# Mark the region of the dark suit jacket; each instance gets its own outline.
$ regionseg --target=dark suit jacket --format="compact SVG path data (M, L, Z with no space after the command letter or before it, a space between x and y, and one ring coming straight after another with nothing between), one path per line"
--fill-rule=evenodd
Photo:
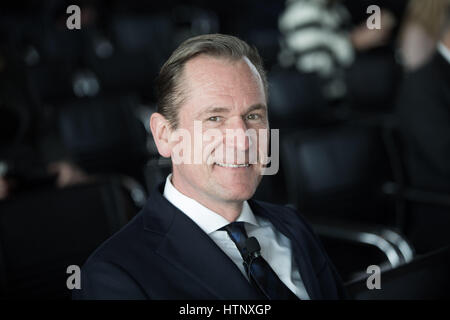
M446 193L450 193L450 63L437 51L431 61L407 77L404 82L399 97L396 110L403 142L406 171L411 186L425 190ZM450 224L450 208L435 206L424 203L411 203L406 234L418 253L425 253L450 244L450 234L447 229Z
M408 76L404 82L397 103L397 115L400 125L401 132L405 143L406 163L409 177L413 186L429 190L450 192L450 64L438 51L430 62Z
M73 299L263 299L252 287L232 260L216 245L214 241L189 218L163 197L161 187L153 191L144 209L120 231L100 246L91 256L82 268L81 289L73 292ZM278 230L291 239L293 254L310 298L315 299L334 299L343 298L345 294L339 278L320 244L307 224L295 210L286 207L250 200L249 203L255 215L268 219Z

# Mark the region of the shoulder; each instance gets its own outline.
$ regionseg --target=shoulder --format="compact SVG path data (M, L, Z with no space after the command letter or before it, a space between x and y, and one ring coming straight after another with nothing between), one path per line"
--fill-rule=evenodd
M82 267L81 274L81 290L74 290L72 298L77 300L94 299L120 299L124 297L140 299L144 299L145 295L139 286L138 282L134 280L132 275L122 261L127 261L127 246L133 246L133 234L138 230L139 220L142 218L138 215L118 232L101 244L89 257Z
M312 230L309 224L305 218L296 208L286 205L281 205L267 202L258 200L251 200L251 207L258 212L265 211L266 214L272 217L276 218L280 220L285 224L290 224L294 223L298 227L300 227L306 231L310 232Z
M328 256L320 240L307 220L296 208L253 200L251 205L258 211L265 210L267 215L273 224L278 220L281 224L286 234L291 236L294 251L299 254L297 262L303 267L302 270L307 270L312 267L310 271L314 273L322 292L324 299L346 298L347 296L340 277Z
M81 274L82 290L73 293L73 299L147 299L149 293L141 287L139 280L142 272L139 261L155 261L157 256L155 251L162 236L145 230L143 219L144 212L142 211L120 230L104 242L91 254L82 267ZM151 263L149 267L151 270Z
M319 240L310 224L307 220L296 208L288 206L275 204L262 201L252 200L252 206L256 214L268 219L271 223L283 233L292 235L291 240L298 242L300 246L308 256L317 258L317 265L323 264L324 260L322 259L324 251Z
M127 269L130 263L131 263L140 257L145 247L146 255L152 255L156 249L162 237L161 235L145 230L144 221L144 212L141 211L129 222L109 238L99 245L95 251L89 257L83 267L85 269L90 269L90 267L99 263L114 265Z
M129 222L117 232L105 241L92 253L87 262L100 260L105 261L111 261L120 264L124 263L127 261L134 261L142 252L145 248L146 253L151 254L155 251L163 237L161 234L147 230L145 227L144 217L146 213L144 208Z
M105 241L93 252L88 261L95 259L111 259L111 255L116 256L124 253L129 246L133 244L136 237L140 231L142 223L142 211L130 221L117 232Z

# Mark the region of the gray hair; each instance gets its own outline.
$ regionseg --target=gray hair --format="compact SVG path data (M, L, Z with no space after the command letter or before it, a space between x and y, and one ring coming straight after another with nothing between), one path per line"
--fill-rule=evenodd
M156 91L158 112L168 120L171 127L176 129L178 125L178 111L186 96L183 92L182 81L181 81L185 64L191 59L201 54L221 58L229 59L232 61L237 61L245 57L247 57L257 70L262 80L266 97L268 97L268 87L266 75L261 58L256 48L249 45L245 42L236 37L230 35L216 34L206 34L187 39L176 49L162 67L156 81Z

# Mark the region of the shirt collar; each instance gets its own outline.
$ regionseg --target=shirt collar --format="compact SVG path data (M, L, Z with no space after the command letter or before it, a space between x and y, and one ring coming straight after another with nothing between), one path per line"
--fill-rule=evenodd
M450 62L450 50L441 42L439 42L437 48L437 49L439 52L445 59L449 64Z
M171 182L172 174L169 174L166 180L163 194L165 198L197 224L205 233L209 234L229 224L230 222L217 213L207 208L195 200L186 196L176 189ZM241 213L240 214L236 221L245 222L257 226L259 225L247 201L244 201Z

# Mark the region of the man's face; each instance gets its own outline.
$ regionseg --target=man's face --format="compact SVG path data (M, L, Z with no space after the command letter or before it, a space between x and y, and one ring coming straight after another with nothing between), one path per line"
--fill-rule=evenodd
M179 110L178 118L179 124L178 128L189 132L194 146L194 121L201 124L203 137L209 132L220 132L224 136L206 141L202 140L202 162L192 164L174 164L172 182L177 189L186 195L213 209L215 204L231 202L241 202L250 198L254 193L261 179L262 165L250 159L249 154L259 148L257 139L260 129L268 133L268 125L266 99L263 84L259 74L251 62L246 58L236 61L200 55L187 62L182 80L185 87L186 98ZM249 129L253 129L256 135L250 137L244 133ZM192 147L192 154L198 150L198 144L195 151Z

